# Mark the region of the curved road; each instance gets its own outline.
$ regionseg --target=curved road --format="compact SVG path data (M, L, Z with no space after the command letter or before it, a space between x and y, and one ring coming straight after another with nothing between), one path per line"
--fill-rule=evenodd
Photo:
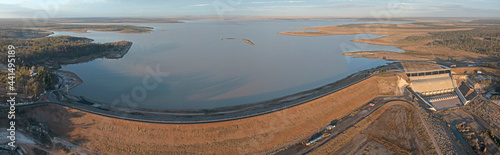
M259 116L283 110L303 104L331 94L356 84L370 78L374 76L372 75L367 76L345 85L330 89L323 93L315 94L292 102L279 105L271 107L264 108L225 114L204 116L194 116L190 115L180 116L149 116L125 113L121 112L111 111L106 110L89 106L58 102L42 102L25 105L16 106L16 108L30 107L35 106L47 104L54 104L67 107L102 116L124 120L131 121L150 123L163 124L191 124L212 123L229 121L242 119ZM10 107L1 107L0 109L7 109ZM47 94L50 96L51 93Z
M384 97L381 99L372 107L366 105L360 108L358 113L352 116L348 116L341 118L339 122L337 122L336 126L333 130L323 132L324 130L319 133L328 133L331 135L326 138L320 140L311 146L305 146L299 142L308 139L308 138L300 140L295 142L295 144L287 145L273 151L276 155L299 154L307 154L316 149L322 146L342 133L352 127L360 121L368 116L381 107L387 103L394 101L401 101L409 104L413 107L418 106L411 103L403 97ZM441 151L427 124L419 111L415 109L427 132L438 154L442 155ZM275 151L277 150L283 150L276 153ZM273 154L271 152L267 154Z
M106 117L130 121L160 124L191 124L212 123L229 121L259 116L283 110L303 104L334 93L372 77L373 77L373 74L350 83L343 86L339 86L317 95L316 96L312 95L303 99L298 99L297 101L293 102L288 105L284 104L273 107L260 109L262 111L255 110L250 113L241 112L236 115L232 114L219 115L215 116L201 116L197 117L189 116L146 116L130 114L106 110L89 106L57 102L40 102L31 104L15 106L18 108L30 107L48 104L54 104L75 109L94 114ZM318 147L322 146L328 141L334 138L339 134L346 130L382 106L391 101L403 101L414 106L405 99L391 99L389 100L379 100L377 104L373 107L369 107L368 111L364 110L350 118L342 119L342 122L350 122L347 124L338 124L335 130L327 131L333 135L327 137L329 138L318 141L313 147L300 148L299 153L304 154L308 153ZM420 113L417 112L425 127L438 153L438 154L442 154ZM288 148L284 151L277 152L278 154L285 153L290 149L289 145L281 148ZM10 107L0 107L0 109L7 109ZM52 92L47 95L51 96ZM186 120L190 118L192 120Z
M294 144L285 146L276 150L286 149L277 153L277 155L298 154L306 154L315 149L323 145L330 140L335 138L342 133L352 127L359 122L387 103L394 101L398 101L409 102L406 100L400 98L402 97L379 97L369 101L371 102L377 100L374 106L369 106L367 104L353 111L360 111L354 115L348 115L342 118L336 123L336 127L329 131L322 130L318 133L327 133L331 135L322 139L310 146L305 146L299 142L309 139L309 137L304 139L300 140Z
M346 128L338 132L334 135L329 137L329 138L324 140L319 144L314 145L313 147L307 148L301 151L299 154L307 154L314 150L315 149L323 145L327 142L333 139L341 133L351 127L358 123L362 118L357 119L359 120L354 121ZM435 148L438 155L442 155L442 153L434 137L429 129L427 124L419 111L416 111L426 130ZM383 103L383 104L384 105L389 102L394 101L402 101L409 104L415 108L414 105L409 102L410 101L400 99L397 99L393 100L389 100ZM371 110L370 111L365 117L377 110L378 108L382 106L381 104L380 106Z

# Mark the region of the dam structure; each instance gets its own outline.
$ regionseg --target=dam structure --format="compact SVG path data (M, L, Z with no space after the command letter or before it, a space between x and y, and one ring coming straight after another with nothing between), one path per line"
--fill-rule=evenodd
M438 111L457 107L463 105L467 103L466 99L457 87L455 82L451 75L451 69L437 69L435 70L418 71L410 72L405 72L411 81L410 86L413 91L423 100L431 107L430 109Z

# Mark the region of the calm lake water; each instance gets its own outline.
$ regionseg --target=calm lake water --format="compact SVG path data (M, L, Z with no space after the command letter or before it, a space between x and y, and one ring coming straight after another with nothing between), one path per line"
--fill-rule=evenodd
M90 31L89 33L55 32L55 35L66 35L87 37L101 43L125 40L134 42L130 50L122 59L100 59L86 63L63 66L62 70L74 72L84 81L81 85L71 90L70 94L86 97L99 102L120 104L125 106L156 109L202 109L244 104L267 100L315 88L338 80L358 71L367 69L386 64L388 61L345 57L341 53L359 51L376 51L380 50L402 52L399 48L388 46L382 46L351 42L350 40L357 39L376 38L381 36L369 34L308 37L283 35L275 33L282 31L295 31L289 27L302 27L321 26L354 23L368 23L336 19L338 20L232 20L226 21L210 20L186 21L186 23L159 23L131 24L154 27L154 31L150 33L132 34ZM169 74L162 78L159 73L154 73L159 80L152 78L151 69L155 72L157 65L161 72ZM256 44L251 46L240 39L248 39ZM231 40L221 38L236 38Z

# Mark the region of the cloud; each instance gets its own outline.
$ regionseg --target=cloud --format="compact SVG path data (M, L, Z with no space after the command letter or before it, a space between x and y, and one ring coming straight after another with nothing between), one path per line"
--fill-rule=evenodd
M401 3L401 9L405 11L416 11L423 12L427 11L446 12L467 12L474 11L472 12L492 11L500 11L500 9L495 9L479 8L468 5L452 3L444 4L426 4L406 3Z
M306 1L262 1L260 2L249 2L252 4L265 4L280 3L302 3Z
M361 4L345 3L346 4L341 4L323 5L313 5L295 6L270 6L267 8L362 8L371 7L375 7L376 5Z
M35 9L24 7L21 6L16 4L4 4L0 5L0 18L20 18L33 17L33 16L37 11L41 11Z
M111 2L107 0L71 0L68 2L66 3L76 3L74 4L81 3L100 3Z
M399 12L392 14L393 16L406 17L498 17L498 14L500 14L500 9L494 8L484 8L484 6L479 6L481 7L466 4L445 2L446 3L424 3L421 2L417 3L400 3L396 6L387 7L383 7L379 8L379 11L387 10L392 11Z
M0 5L24 5L29 3L27 1L23 1L19 0L15 1L14 0L12 1L0 1Z
M217 0L214 2L221 2L223 6L222 10L227 12L232 11L234 15L250 16L254 15L259 16L274 16L305 15L309 16L329 14L348 16L371 16L370 12L390 12L392 16L409 17L500 17L500 9L497 7L500 3L498 0L474 0L470 1L462 0L455 1L451 0L440 1L430 0L397 0L393 2L376 2L369 0L327 0L317 1L295 0L226 0ZM217 6L217 3L211 3L212 0L202 0L183 2L176 0L147 0L144 2L126 0L19 0L0 0L0 18L5 18L24 17L29 18L47 13L50 18L63 16L66 17L105 16L139 16L186 15L192 16L201 15L214 14L213 10L209 10L211 6ZM162 9L167 6L170 9ZM137 13L132 13L131 9Z
M188 5L191 7L198 7L209 6L213 4L197 4L195 5Z

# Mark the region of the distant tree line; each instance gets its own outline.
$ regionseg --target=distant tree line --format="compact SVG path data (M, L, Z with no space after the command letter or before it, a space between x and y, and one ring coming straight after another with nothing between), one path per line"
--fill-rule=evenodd
M22 29L4 28L0 28L0 38L15 38L19 39L34 38L43 37L48 35L48 33L43 33L44 31L35 30L27 29Z
M5 51L8 51L8 45L14 45L16 49L17 64L30 66L35 64L36 61L41 61L46 59L61 58L77 58L79 57L102 52L115 49L126 46L129 46L132 42L124 41L103 44L97 43L92 43L93 40L91 39L79 37L65 36L56 36L52 37L48 37L33 39L20 39L0 38L0 62L7 64L7 55Z
M148 32L152 30L154 28L142 26L126 25L97 25L77 24L57 24L53 23L53 24L38 25L37 28L47 28L53 30L64 30L68 31L77 30L85 30L106 31L118 31L124 33L139 33Z

